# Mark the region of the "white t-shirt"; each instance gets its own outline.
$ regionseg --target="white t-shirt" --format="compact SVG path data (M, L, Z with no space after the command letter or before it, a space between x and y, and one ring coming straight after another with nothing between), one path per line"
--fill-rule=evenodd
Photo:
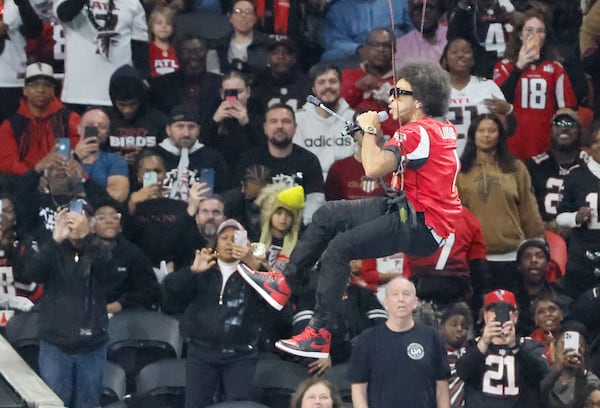
M66 45L65 72L62 100L68 103L92 105L111 105L109 94L109 83L112 73L122 65L132 63L131 40L148 41L146 18L141 2L128 0L114 0L115 6L113 17L116 21L116 27L108 27L103 31L98 31L90 21L88 17L87 6L83 8L75 18L69 22L61 22L64 28ZM108 6L108 0L95 0L90 2L92 9L92 13L99 26L104 27ZM65 0L57 0L54 4L54 14L57 9Z
M342 136L341 133L345 126L343 121L332 116L324 117L320 116L316 111L322 109L312 104L307 102L296 114L297 129L294 138L294 142L310 151L318 157L322 168L324 181L327 177L328 171L334 161L348 157L355 153L355 144L351 136ZM342 97L340 99L340 105L336 113L345 118L346 120L351 121L355 112Z
M26 64L25 40L19 30L22 25L22 20L17 7L13 0L6 0L4 6L3 21L8 27L8 37L5 41L5 47L3 51L0 55L0 87L4 88L19 87L23 87Z
M484 99L491 99L495 97L502 100L506 100L501 90L495 82L491 80L474 76L471 76L469 83L460 91L451 86L448 118L456 127L458 132L457 149L457 153L460 158L466 144L467 132L473 118L484 113L489 113L489 111L484 103Z

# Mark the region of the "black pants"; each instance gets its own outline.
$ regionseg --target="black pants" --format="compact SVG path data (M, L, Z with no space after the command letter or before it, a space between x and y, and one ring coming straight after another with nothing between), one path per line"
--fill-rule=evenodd
M327 325L343 294L349 277L349 261L357 259L379 258L403 251L413 256L427 256L433 253L439 246L424 223L424 214L416 213L416 225L411 227L412 218L402 223L397 208L389 208L387 197L350 200L329 201L314 213L312 220L291 254L290 259L283 272L292 289L298 284L297 271L305 271L312 267L322 254L320 274L316 294L315 322ZM398 205L406 205L405 200Z
M256 400L258 395L253 382L257 361L257 356L253 354L246 357L241 357L229 360L218 360L219 351L215 351L211 358L207 358L206 349L189 342L186 363L186 375L185 408L201 408L214 404L213 398L221 390L223 401L241 401Z

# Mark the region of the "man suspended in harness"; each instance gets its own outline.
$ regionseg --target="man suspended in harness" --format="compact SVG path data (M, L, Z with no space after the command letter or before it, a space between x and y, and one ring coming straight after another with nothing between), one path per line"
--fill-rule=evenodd
M329 352L331 336L327 326L348 282L350 260L383 257L402 251L412 256L428 256L443 244L445 239L454 229L461 212L461 205L455 185L460 166L456 151L457 132L453 124L442 118L447 111L450 89L448 74L437 64L417 62L402 66L395 87L390 90L389 111L393 118L403 124L382 148L377 145L376 138L380 128L377 112L368 111L360 115L357 120L364 133L361 159L367 177L378 177L394 173L386 196L349 201L343 200L328 202L314 213L312 220L293 251L283 271L258 272L241 263L238 267L239 274L274 308L281 309L288 300L292 292L299 288L301 275L321 257L321 267L316 295L315 314L303 332L289 339L277 341L276 348L292 354L306 357L326 358Z

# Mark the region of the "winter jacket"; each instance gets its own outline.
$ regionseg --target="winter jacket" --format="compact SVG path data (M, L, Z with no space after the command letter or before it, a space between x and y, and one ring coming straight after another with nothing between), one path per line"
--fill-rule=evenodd
M41 117L34 117L26 100L22 98L17 112L10 118L4 121L0 127L0 168L0 172L19 175L32 168L51 151L55 148L57 138L66 137L70 139L71 149L75 147L79 140L77 129L80 119L77 113L68 111L62 112L66 109L59 99L55 98L51 101L47 109ZM23 123L21 135L14 135L13 123Z
M68 240L58 243L52 240L40 247L39 251L29 256L23 276L26 279L44 284L44 292L40 307L40 338L56 346L66 353L85 353L96 349L108 340L108 319L106 311L106 295L108 287L115 281L117 271L110 248L88 235L75 246Z

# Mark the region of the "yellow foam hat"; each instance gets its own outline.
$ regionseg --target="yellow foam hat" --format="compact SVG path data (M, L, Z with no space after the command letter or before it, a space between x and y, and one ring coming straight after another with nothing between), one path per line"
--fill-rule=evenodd
M298 185L281 191L277 196L277 199L284 204L292 208L298 209L302 209L304 206L304 190L302 186Z

